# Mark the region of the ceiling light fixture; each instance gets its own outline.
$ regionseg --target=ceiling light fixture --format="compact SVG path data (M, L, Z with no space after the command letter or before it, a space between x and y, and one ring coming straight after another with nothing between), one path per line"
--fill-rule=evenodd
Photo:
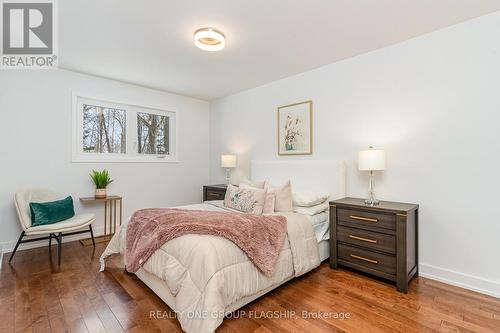
M217 51L222 50L225 46L225 38L224 34L212 28L202 28L195 31L194 36L194 42L197 47L203 50L208 51Z

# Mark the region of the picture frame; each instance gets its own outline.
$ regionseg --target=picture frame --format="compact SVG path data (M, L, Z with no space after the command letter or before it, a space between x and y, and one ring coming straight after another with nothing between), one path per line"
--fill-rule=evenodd
M282 156L287 155L312 155L312 100L307 101L281 106L277 108L277 121L278 143L278 155Z

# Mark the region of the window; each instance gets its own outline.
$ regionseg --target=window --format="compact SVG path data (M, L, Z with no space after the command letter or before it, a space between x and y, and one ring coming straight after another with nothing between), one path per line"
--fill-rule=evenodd
M141 106L111 102L103 100L85 97L75 94L73 110L73 162L99 162L103 161L116 162L176 162L176 112L163 110Z
M138 154L169 154L169 117L160 115L139 112L137 115L138 141Z
M126 110L109 108L96 105L83 104L83 152L98 153L117 153L126 154Z

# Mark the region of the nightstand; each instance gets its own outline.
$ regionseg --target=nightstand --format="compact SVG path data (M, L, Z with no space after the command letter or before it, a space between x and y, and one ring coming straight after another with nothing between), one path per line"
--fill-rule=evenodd
M203 186L203 201L218 200L224 200L225 195L227 188L227 184L219 184L217 185L207 185Z
M330 267L335 269L339 265L344 266L386 279L395 282L398 290L407 294L409 282L414 276L418 276L418 210L419 206L415 204L382 201L376 206L365 205L364 199L350 198L346 198L330 202Z

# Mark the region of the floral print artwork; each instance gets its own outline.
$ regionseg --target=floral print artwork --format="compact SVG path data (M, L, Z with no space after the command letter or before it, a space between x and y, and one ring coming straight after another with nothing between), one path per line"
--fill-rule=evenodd
M296 144L300 136L304 135L301 130L301 123L302 123L301 119L292 115L288 114L286 118L285 129L285 149L288 151L292 150L296 150Z
M280 155L289 155L312 154L312 130L311 126L312 112L312 102L308 101L278 108L278 147Z

